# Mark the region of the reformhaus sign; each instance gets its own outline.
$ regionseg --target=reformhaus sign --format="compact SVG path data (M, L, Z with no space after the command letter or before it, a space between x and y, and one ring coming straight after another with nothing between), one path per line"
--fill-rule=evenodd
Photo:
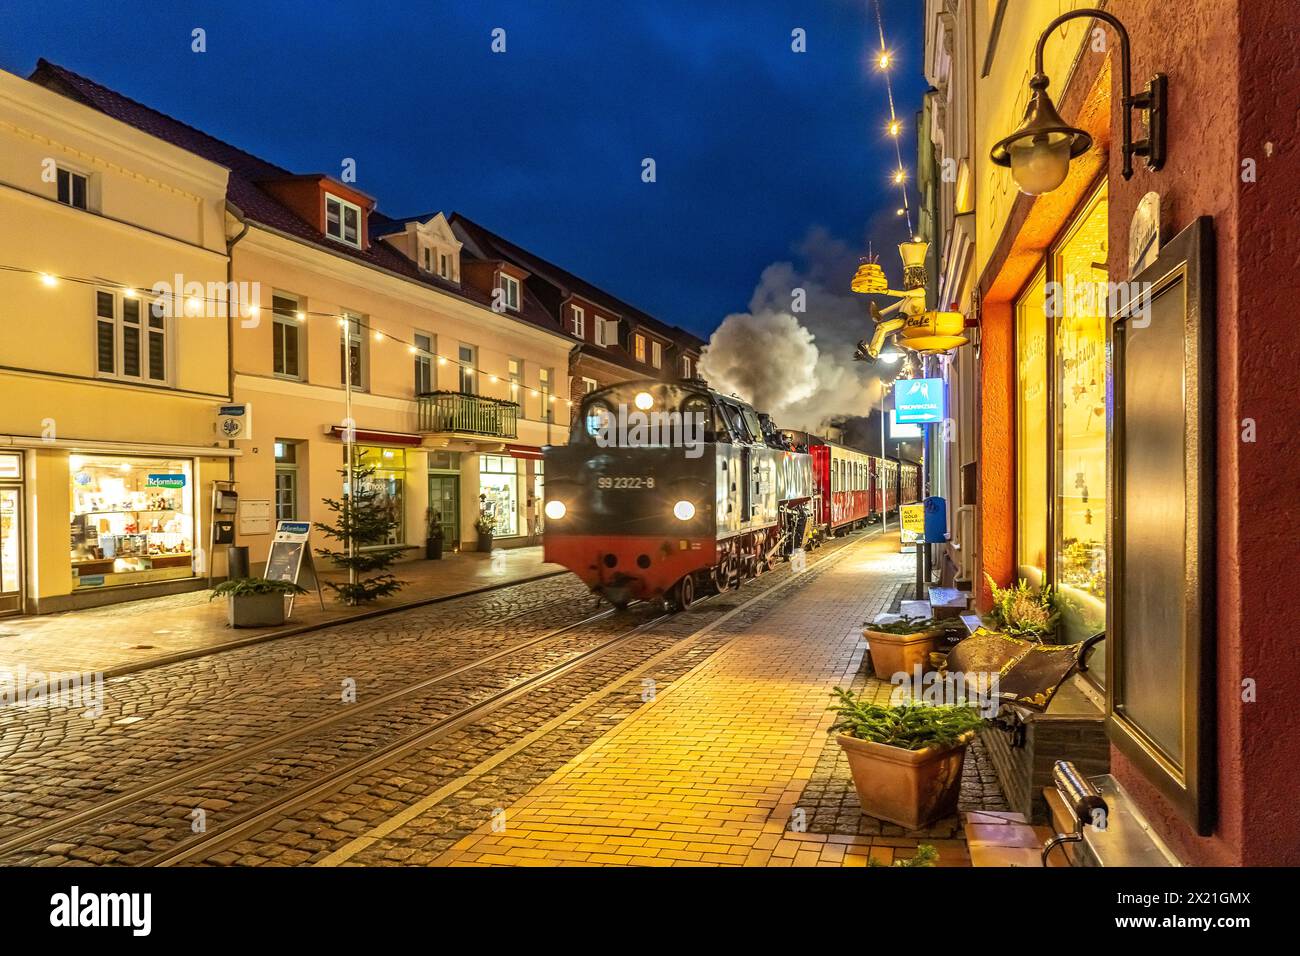
M152 488L170 488L175 489L184 488L186 484L186 476L183 474L151 474L147 476L146 486Z

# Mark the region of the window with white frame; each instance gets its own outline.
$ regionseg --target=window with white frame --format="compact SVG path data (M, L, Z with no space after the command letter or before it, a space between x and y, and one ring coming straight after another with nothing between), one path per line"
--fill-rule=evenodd
M430 333L415 332L413 336L414 364L414 390L417 395L432 392L436 387L433 368L433 354L435 350L435 337Z
M692 377L692 364L690 356L682 356L682 377L688 379Z
M274 292L272 297L273 313L272 333L273 337L273 373L277 376L299 380L303 377L301 361L302 316L300 301L297 297L286 293Z
M596 344L603 346L616 346L618 342L618 330L617 321L595 316L595 326Z
M551 369L543 368L539 370L540 398L540 418L545 421L550 421L552 417L552 407L554 402L553 385L553 374Z
M168 374L168 323L165 304L160 300L149 305L138 296L113 291L97 290L95 307L96 319L96 370L99 375L145 382L166 383Z
M476 348L472 345L460 344L458 352L459 374L459 391L466 394L476 394L475 381Z
M514 277L502 272L499 278L499 287L501 291L504 305L512 311L518 311L520 307L520 282Z
M356 205L327 192L325 200L326 204L326 234L333 239L358 248L361 246L361 208Z
M581 338L585 338L585 311L582 307L572 306L573 316L573 331L575 336Z
M341 330L344 339L340 344L340 383L350 383L351 388L364 391L367 387L366 364L366 338L362 331L363 319L360 315L345 312Z
M423 269L429 272L433 272L432 259L433 251L427 246L422 249L423 257Z
M634 354L637 361L644 363L646 360L646 340L644 336L637 333L634 337Z
M597 381L590 378L583 377L582 379L584 394L589 394L597 390L599 386Z
M85 210L89 209L89 176L61 167L57 167L57 194L58 202L78 209Z
M662 367L662 345L658 342L651 342L651 354L652 364L654 368L658 369Z
M451 279L450 264L450 257L445 253L439 253L439 264L438 273L443 279Z
M509 358L507 363L508 371L508 377L510 385L510 400L515 401L519 401L519 393L523 380L523 375L524 363L522 359L514 358Z

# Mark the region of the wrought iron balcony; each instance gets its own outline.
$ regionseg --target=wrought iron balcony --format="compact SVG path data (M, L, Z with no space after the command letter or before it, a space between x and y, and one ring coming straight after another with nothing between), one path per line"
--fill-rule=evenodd
M437 391L417 395L418 429L424 433L459 433L504 438L517 438L518 403L461 392Z

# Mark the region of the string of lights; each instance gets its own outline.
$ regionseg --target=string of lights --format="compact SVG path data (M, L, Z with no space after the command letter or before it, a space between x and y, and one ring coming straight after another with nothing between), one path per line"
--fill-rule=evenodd
M57 288L61 282L116 290L126 297L155 301L171 296L171 316L201 318L206 307L213 306L218 318L226 320L227 299L174 292L161 292L155 287L139 287L99 277L81 277L50 273L18 266L0 264L0 271L35 276L46 288ZM267 309L259 304L246 304L238 311L240 320L257 318L266 310L281 318L292 317L299 325L306 325L311 318L332 320L342 331L351 324L359 332L365 331L375 343L389 342L405 347L410 355L421 355L436 361L439 366L454 366L495 384L501 382L502 376L455 358L424 348L399 336L376 327L365 317L354 313L301 310L290 313ZM542 391L519 382L509 381L512 391L525 390L530 397L541 397ZM548 402L554 404L558 397L551 391ZM571 407L572 401L565 398L564 403Z
M886 41L880 4L880 0L872 0L874 8L880 43L880 51L876 59L877 67L884 76L889 112L888 133L894 142L897 160L897 166L892 178L894 183L899 186L902 200L902 206L899 212L905 216L909 235L912 231L912 226L908 196L907 175L902 156L900 141L902 129L902 122L897 116L890 72L894 59Z

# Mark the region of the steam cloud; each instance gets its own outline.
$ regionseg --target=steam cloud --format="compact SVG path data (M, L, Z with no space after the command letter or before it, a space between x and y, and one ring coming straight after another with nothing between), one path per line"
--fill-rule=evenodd
M701 374L719 391L740 396L760 410L771 414L779 426L823 433L830 418L868 415L880 398L880 380L872 367L852 360L855 343L869 334L871 326L864 299L850 292L847 286L860 258L847 244L818 228L811 230L795 250L798 262L777 262L764 269L746 312L728 315L714 333L700 360ZM794 312L795 289L805 290L805 312Z

